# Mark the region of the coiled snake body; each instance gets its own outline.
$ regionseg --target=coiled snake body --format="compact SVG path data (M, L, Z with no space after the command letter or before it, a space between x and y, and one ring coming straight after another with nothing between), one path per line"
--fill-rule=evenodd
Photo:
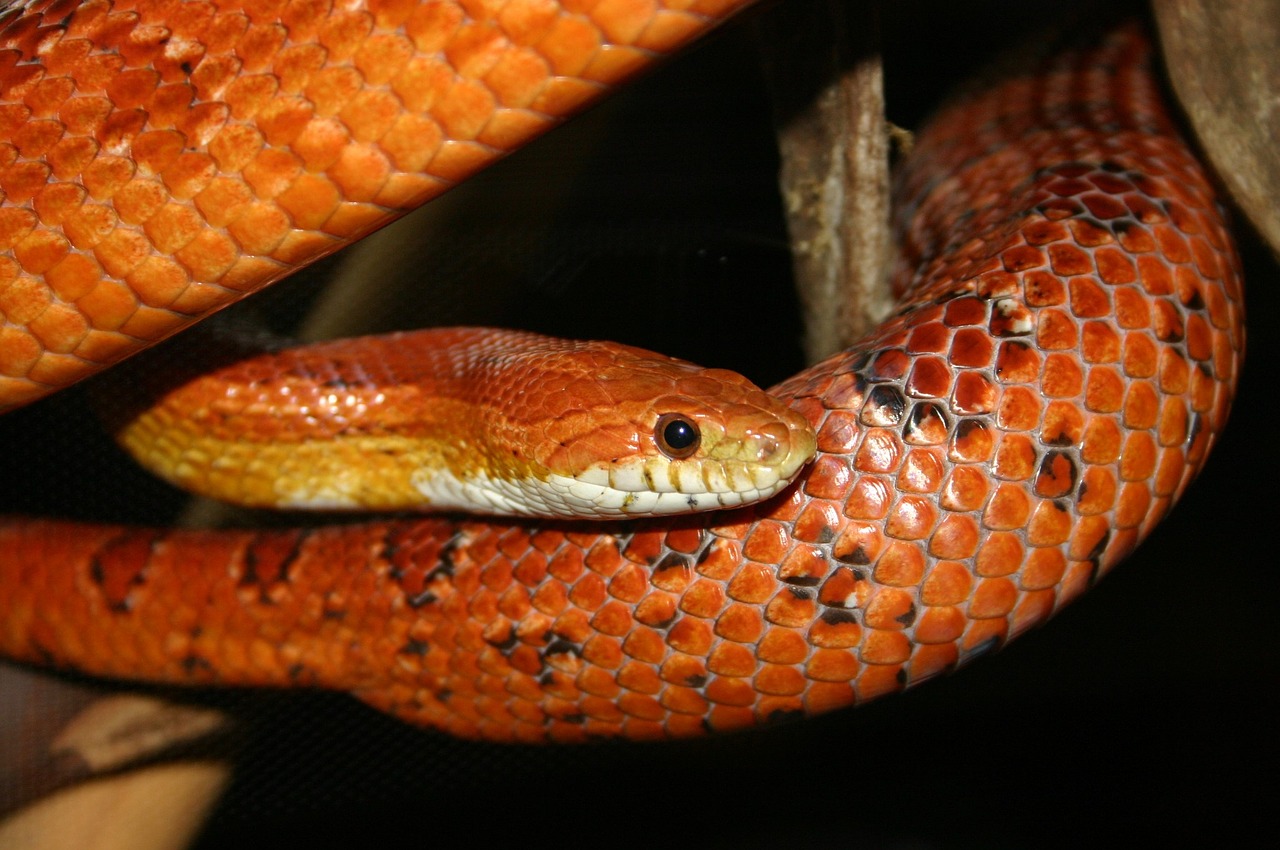
M805 370L772 390L807 417L818 433L818 458L795 488L764 506L691 520L646 522L615 528L443 519L383 521L339 528L232 532L161 531L12 518L0 525L0 652L104 675L178 682L318 686L346 690L399 717L469 736L522 740L691 735L840 707L903 688L955 667L1044 620L1128 554L1186 488L1225 422L1243 347L1242 295L1233 248L1207 182L1164 111L1142 29L1130 24L1088 43L1049 50L951 104L923 133L899 180L900 312L856 347ZM374 206L418 200L429 188L388 179L316 229L292 231L275 243L228 256L229 280L180 290L181 311L290 256L327 247L325 229L361 232ZM430 7L462 41L434 45L462 69L470 58L498 81L502 64L441 4ZM477 92L455 82L450 98L424 105L448 131L502 134L503 121L486 124L462 109ZM330 173L354 181L372 143L359 141L329 159ZM224 235L244 247L234 222L199 231L174 256L202 239L214 257ZM53 375L76 357L56 350L29 363L26 375ZM176 47L156 51L160 79L184 69ZM160 325L163 310L146 304L124 323ZM669 31L667 26L604 28L614 37ZM575 67L615 72L621 51ZM286 118L264 107L266 137ZM255 185L253 163L242 163L243 185ZM253 202L259 228L273 210ZM296 132L304 160L313 137Z

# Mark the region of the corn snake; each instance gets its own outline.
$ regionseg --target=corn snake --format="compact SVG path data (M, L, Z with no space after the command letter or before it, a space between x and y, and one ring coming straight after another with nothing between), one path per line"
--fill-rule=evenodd
M865 580L865 576L858 577L859 567L871 568L871 563L858 563L858 551L864 541L856 541L844 534L852 526L860 522L865 526L869 521L884 519L884 517L854 515L848 516L847 502L844 519L826 513L822 522L812 519L805 521L810 524L816 524L812 530L800 533L809 537L798 536L797 539L818 548L830 545L833 549L840 546L840 554L835 555L836 562L845 565L836 569L834 576L816 576L813 573L822 568L811 562L806 566L802 557L795 560L799 562L788 568L788 577L795 580L785 583L799 590L799 593L793 593L790 589L780 588L778 593L770 596L771 601L781 599L772 616L765 615L772 629L772 626L784 626L785 628L796 628L796 626L785 626L788 617L796 617L795 612L786 610L789 604L802 607L806 587L828 587L827 582L830 581L828 596L823 603L838 613L829 617L824 622L831 632L840 632L840 627L845 627L845 631L850 631L849 626L856 625L860 630L876 633L899 634L904 630L891 624L899 618L908 616L913 604L910 600L905 601L899 594L886 590L884 593L867 591L868 596L883 596L878 605L884 609L873 614L872 599L858 599L859 584ZM928 450L907 449L906 446L936 446L939 445L935 438L938 420L934 417L939 412L921 409L928 405L912 402L914 409L923 411L919 414L921 420L912 424L912 429L923 428L925 433L932 427L935 429L934 436L927 437L923 443L910 443L887 438L887 429L893 424L902 424L894 418L903 416L906 411L897 409L905 404L905 398L928 399L939 398L949 395L945 391L940 392L933 383L941 379L936 360L927 361L935 365L922 366L919 372L906 370L903 364L891 362L891 357L885 357L884 371L876 374L872 382L881 386L891 384L893 381L900 380L909 386L905 397L890 391L880 392L870 407L864 407L864 416L869 417L879 431L880 442L873 446L874 452L867 452L881 456L879 459L871 458L869 462L886 463L891 466L862 470L869 474L865 481L883 481L883 477L892 473L901 459L893 457L895 452L917 452L915 462L903 473L907 479L914 478L921 482L925 488L922 492L929 492L931 474L935 479L932 486L938 490L937 472L930 472L928 467L938 459L932 458ZM767 658L764 662L765 668L753 674L762 678L761 685L770 695L760 707L749 712L730 710L738 707L737 701L744 698L735 693L730 680L752 678L752 674L742 672L743 668L733 668L734 658L716 658L710 672L721 678L718 681L730 682L719 688L712 688L709 701L715 720L712 721L711 726L731 726L747 721L750 713L756 720L776 715L784 715L798 710L798 701L787 696L793 696L797 687L794 677L778 671L786 666L783 660L792 657L785 654L772 655L781 651L776 647L764 650ZM692 627L684 629L685 632L694 632L693 635L678 635L674 638L681 648L679 662L670 666L674 669L663 672L656 681L649 677L647 681L644 672L632 669L625 678L637 686L637 692L644 696L646 689L657 687L660 694L665 692L663 682L676 686L669 689L671 694L665 698L681 707L672 710L675 712L672 719L676 722L666 731L678 733L699 731L701 720L698 723L684 722L701 716L689 708L697 702L681 702L692 698L683 689L700 676L706 677L707 670L697 673L697 668L679 670L680 666L688 664L687 658L698 656L698 647L704 645L708 639ZM859 652L862 654L860 662L864 664L866 681L859 679L861 684L860 697L874 695L878 690L893 690L899 685L900 670L905 669L902 665L905 659L893 660L897 657L892 645L895 639L882 634L874 638L870 644L864 645ZM920 501L905 501L897 504L901 507L904 503L907 507L900 511L896 519L905 524L894 528L892 533L870 535L882 552L886 548L893 555L887 559L883 579L885 588L894 588L896 579L889 578L894 570L905 571L909 574L917 568L911 562L913 558L911 546L898 546L898 542L924 539L919 535L921 532L907 528L914 518L919 516L926 506ZM1026 335L1028 316L1019 310L1017 303L1004 303L997 297L993 299L1004 304L999 310L999 320L987 314L983 321L957 319L957 326L962 329L976 327L989 320L994 325L1000 325L1006 336L1015 338ZM905 678L913 680L926 677L933 671L956 661L959 656L949 655L945 650L941 652L928 650L936 646L948 646L945 642L931 643L922 640L920 654L911 659L920 671L917 673L908 673ZM697 555L705 564L707 561L715 562L720 556L715 551L709 551L715 544L699 541L694 547L694 553L685 551L691 544L685 541L656 556L647 555L637 546L630 554L635 556L632 560L641 563L652 559L653 565L661 564L671 554ZM986 630L975 626L973 633L964 633L967 647L971 651L983 646L992 637L1001 638L1004 632L992 621L1000 620L1014 609L1005 612L1004 615L996 613L1004 602L996 602L993 608L984 612L993 616L978 616L975 622L987 621ZM849 653L814 652L814 664L806 670L816 682L830 681L830 677L838 677L840 663L847 664ZM719 618L726 612L719 610L711 611L697 607L698 603L694 598L689 599L687 608L682 601L680 610L691 618L713 620L719 627L714 636L709 639L715 642L719 637L731 640L740 634L733 631L733 622L727 621L723 626L719 626ZM630 733L642 735L660 731L650 723L645 713L654 711L651 700L633 699L627 702L635 714L628 713L625 709L623 723L627 718L639 718L631 723ZM970 358L978 358L965 362L971 368L977 368L983 346L976 333L958 333L959 345ZM1027 446L1014 446L1009 449L1009 455L1004 462L1009 464L1008 470L1021 467L1023 477L1013 474L1008 480L1028 480L1031 476L1027 474ZM1060 335L1067 332L1058 315L1061 311L1052 309L1061 305L1064 301L1053 301L1052 293L1042 294L1041 297L1047 300L1037 306L1056 317L1045 322L1059 322L1046 332L1047 335ZM1072 193L1072 181L1078 186L1081 179L1089 179L1088 175L1073 173L1070 166L1060 163L1065 168L1055 179L1064 181L1060 186L1063 191L1060 197L1071 198L1081 190ZM546 661L553 671L566 672L564 668L573 668L577 652L572 647L562 648L562 652L548 652L548 656L567 656ZM918 334L919 339L915 344L922 346L922 350L936 352L939 342L937 340L938 335L945 333L937 329L936 322L925 322L931 328ZM585 725L591 733L609 734L603 728L592 728L591 720L584 720L581 716L571 716L569 726L557 726L557 736L576 737L572 727ZM982 398L984 390L980 385L982 382L969 378L970 383L979 385L976 390L968 388L963 393L964 397L957 402L961 409L976 403L979 406L985 403ZM1062 232L1042 222L1034 237L1049 244L1057 244L1054 240L1062 237ZM503 733L494 732L491 726L460 723L450 727L465 734L473 734L482 728L487 735L502 736ZM963 513L965 511L956 509L974 510L977 508L962 501L968 497L962 491L966 488L958 485L954 489L953 497L962 500L947 507L955 513ZM1037 267L1035 262L1029 262L1026 255L1034 253L1025 250L1022 257L1008 263L1016 268L1008 274L1017 274ZM775 548L769 556L764 553L769 551L767 544L759 543L763 557L759 558L760 563L766 563L772 558L785 562L785 556L797 550L780 551ZM1080 302L1096 302L1099 294L1093 292L1078 292L1077 289L1084 288L1084 283L1075 284L1077 288L1072 290L1072 298ZM1025 352L1008 355L1011 358L1007 365L1012 370L1033 368L1027 364ZM1054 257L1064 268L1070 268L1073 262L1078 263L1080 258L1072 250L1060 250L1061 257ZM815 688L812 703L805 703L805 708L813 708L823 704L823 695L839 690L838 688ZM815 476L822 476L825 486L837 486L831 482L831 476L840 477L837 463L834 469L829 462L825 472L815 471ZM991 532L999 533L1005 530L1002 525L1005 520L999 516L990 517L993 527L985 527L980 533L991 538ZM1100 261L1107 264L1108 274L1115 276L1125 274L1111 253L1103 252L1109 259ZM797 503L791 507L791 514L787 516L788 523L799 521L799 519L811 505L808 502L803 507ZM1009 402L1010 408L1030 405L1034 407L1035 403L1027 398L1025 393L1010 393L1010 396L1018 398ZM933 621L952 615L946 614L942 618L934 617L933 620L926 618L920 630L928 632L930 629L942 629L940 633L946 635L946 626ZM1046 474L1042 483L1047 493L1061 476L1061 472L1051 469ZM834 439L837 432L848 433L848 422L842 423L839 427L832 425L832 419L825 420L830 427L827 433L827 439ZM1009 593L1004 589L1009 582L989 581L984 586L996 588L988 592L997 598L1001 593ZM624 652L628 658L653 657L651 652L648 656L644 647L638 641L631 649L636 653ZM819 649L839 648L840 640L848 640L848 636L829 635L820 638L820 641L835 642L836 646L820 645ZM996 572L993 575L982 575L984 579L999 579L1011 574L997 572L1006 567L993 562L987 568ZM842 617L838 611L860 611L863 617L872 617L872 623L880 624L877 627L864 620L861 623L856 615L851 618ZM998 287L1008 284L990 277L987 281L994 289L992 291L1007 297L1008 293ZM974 534L973 528L963 528L956 532L949 531L941 537L948 537L949 535L964 538L966 534ZM1049 450L1042 457L1044 460L1052 456L1054 464L1062 463L1063 453ZM1086 240L1101 240L1103 238L1096 232L1089 232L1084 225L1079 226ZM953 553L951 560L961 560L974 554L963 555L963 542L956 544L952 541L945 545L960 545L962 548ZM1130 515L1126 522L1133 522L1132 514L1141 512L1138 504L1127 504L1124 509ZM986 598L967 600L981 612L983 605L992 605ZM593 703L592 711L600 713L602 718L613 716L605 707ZM1056 421L1060 426L1062 422L1071 420L1070 412L1062 408ZM745 531L731 532L727 538L716 539L745 539L748 535ZM1041 279L1036 281L1035 286L1051 290L1053 288L1052 282ZM696 586L710 576L702 573L702 578L694 578L692 573L687 580ZM595 682L585 680L581 684L607 690L602 681ZM1094 174L1100 181L1115 185L1114 181L1122 178L1107 178L1104 174ZM743 597L754 599L749 590L740 588L736 592ZM848 394L854 391L850 387L838 387L833 392ZM947 434L959 434L952 429L952 423L947 423L943 429ZM666 666L665 661L654 660L647 663L657 665L658 670ZM974 460L966 455L963 445L955 448L968 461ZM1095 307L1082 307L1086 311L1085 318L1097 318L1097 315L1089 314L1087 311L1096 309ZM1135 215L1158 215L1145 207L1141 213L1135 212ZM1106 482L1095 482L1094 491L1106 488ZM1054 565L1039 565L1040 570L1047 570L1052 575ZM1105 341L1092 344L1102 345L1105 348L1114 345L1114 341ZM1215 352L1219 358L1234 359L1234 355ZM670 588L663 588L660 583L658 587L667 594L672 594L676 585ZM1034 534L1060 533L1039 528ZM495 635L498 644L505 643L509 638ZM816 373L808 373L810 381L820 381ZM780 595L783 591L794 597L795 603ZM669 675L685 683L677 685L665 676ZM823 540L823 527L826 526L826 533L831 535L831 539ZM864 494L861 498L874 500L876 494ZM387 538L383 538L383 549L396 548L386 543ZM1234 373L1234 364L1225 368L1223 372ZM1061 542L1038 548L1047 549L1064 544ZM1008 410L1006 413L1011 416L1021 415L1016 410ZM821 507L809 513L812 514L825 514ZM1128 542L1117 544L1117 549L1128 548ZM763 526L772 530L776 537L777 525ZM742 602L733 592L728 593L729 598ZM561 635L570 643L573 643L571 634ZM1107 336L1100 328L1094 328L1093 333L1101 333L1103 337ZM628 663L622 660L614 669L622 668ZM1008 536L995 538L1005 541L1004 546L1008 546ZM587 716L596 720L602 719L587 711ZM1002 620L1004 629L1011 627L1009 621ZM1091 212L1101 218L1106 215L1091 209ZM673 628L677 624L671 621L664 628ZM1014 620L1015 629L1025 621ZM1214 411L1213 416L1217 420L1222 411ZM1114 169L1104 168L1104 172L1115 174ZM911 586L911 582L899 583L897 586ZM832 602L844 601L844 605L831 605ZM1096 242L1096 246L1110 244L1102 241ZM930 333L936 338L931 343L928 339ZM773 604L770 600L760 599L759 602ZM548 641L543 648L551 646L555 641ZM1098 362L1108 362L1104 354ZM962 521L951 524L955 526L965 525ZM1077 240L1081 238L1080 232L1073 234ZM1079 586L1080 577L1078 575L1074 586ZM909 629L918 625L914 622L906 627ZM1070 346L1059 346L1062 350L1069 350ZM870 557L864 549L861 557ZM813 490L817 492L819 485L816 481ZM941 548L945 544L940 538L938 544ZM989 555L991 559L998 560L996 554ZM878 574L875 581L880 582L883 578ZM1036 579L1030 580L1029 586L1034 586ZM848 604L850 599L855 599L857 604ZM788 639L779 637L778 642L785 642ZM943 605L938 607L953 608L957 606ZM557 682L556 687L562 687L563 681ZM711 687L711 682L704 682L705 687ZM798 385L801 379L794 380L793 385ZM1197 265L1204 258L1196 257ZM815 597L811 595L808 602L815 601ZM1112 284L1122 282L1117 279L1111 281ZM954 299L959 303L965 300L962 298ZM565 630L569 630L570 623L565 624ZM946 308L961 311L960 307ZM919 616L918 613L911 613L911 617ZM731 657L733 653L720 653ZM1051 519L1043 521L1052 525ZM930 660L929 655L939 656ZM1048 560L1049 556L1044 556L1041 560ZM247 677L248 681L255 681L252 677ZM1070 368L1066 363L1061 368ZM853 446L847 448L853 453ZM1045 539L1035 538L1043 543ZM1012 351L1013 348L1007 348L1005 351ZM1013 383L1026 383L1014 380ZM990 351L987 352L988 357L992 356ZM1028 617L1040 615L1027 614ZM985 450L979 447L979 453ZM658 570L658 574L667 570ZM976 391L976 396L969 395ZM1059 499L1063 494L1056 494ZM679 557L674 563L679 564ZM687 593L689 588L682 588ZM120 672L127 672L123 667ZM1214 406L1210 405L1205 412ZM875 474L882 478L874 478ZM977 544L973 544L976 552ZM777 622L774 618L785 622ZM976 432L983 429L975 428ZM1053 441L1047 441L1051 446ZM866 533L865 528L860 533ZM846 521L853 520L853 524ZM664 706L664 710L671 707ZM842 581L845 583L838 587ZM702 651L715 651L708 649ZM680 680L680 675L685 676ZM1036 466L1032 463L1031 468Z

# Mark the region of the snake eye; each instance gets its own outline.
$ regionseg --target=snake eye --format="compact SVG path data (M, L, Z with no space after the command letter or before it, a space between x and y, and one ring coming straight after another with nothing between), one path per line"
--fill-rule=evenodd
M688 458L697 451L700 441L700 433L696 424L690 419L680 414L664 414L657 421L654 432L656 442L660 450L668 457L676 460Z

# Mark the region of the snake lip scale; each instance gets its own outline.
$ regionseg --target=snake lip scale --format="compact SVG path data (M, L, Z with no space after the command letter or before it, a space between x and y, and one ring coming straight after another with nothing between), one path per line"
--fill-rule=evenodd
M786 380L772 391L805 417L817 433L818 456L800 484L766 505L708 519L645 523L623 530L436 518L371 522L338 528L222 532L139 529L17 518L0 523L0 651L13 658L73 667L95 674L186 683L324 687L345 690L400 718L470 737L528 741L693 735L830 710L896 691L954 668L1040 623L1115 566L1163 517L1194 476L1225 423L1243 350L1242 295L1234 249L1209 183L1167 116L1143 29L1128 23L1101 35L1066 40L960 96L923 130L898 182L898 313L857 346ZM223 222L196 238L215 249L229 230L261 251L231 261L232 283L269 252L302 253L310 235L253 240L237 222ZM451 65L502 83L503 58L474 49L478 35L512 22L470 29L457 19L427 33L466 32ZM65 351L24 359L22 346L6 359L43 379L65 367ZM477 125L455 103L430 119L451 133ZM380 199L420 197L426 190L388 179L372 191ZM326 177L369 196L340 153ZM673 27L600 25L602 33L643 38ZM242 169L220 192L274 175L224 158ZM321 224L334 230L363 231L360 208ZM575 64L575 69L610 74L628 53ZM115 352L95 328L75 350ZM209 290L195 285L176 296L183 310ZM316 171L297 171L312 198L321 194ZM125 320L131 330L160 319L141 309ZM114 204L136 218L137 188ZM270 220L271 205L254 200L255 223ZM297 183L277 190L287 214ZM102 301L81 293L88 313L103 312ZM145 268L161 279L173 269L158 261ZM510 116L477 132L507 131ZM193 265L206 254L176 251Z

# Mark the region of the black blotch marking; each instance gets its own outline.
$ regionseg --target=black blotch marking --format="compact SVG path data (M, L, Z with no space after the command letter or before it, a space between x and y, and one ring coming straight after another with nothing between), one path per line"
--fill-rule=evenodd
M399 649L400 654L420 656L424 656L429 652L430 648L429 643L426 641L411 638Z
M1099 167L1101 170L1113 173L1120 173L1125 170L1124 166L1112 160L1104 160L1099 163Z
M518 636L513 628L506 637L500 640L486 640L490 645L504 654L509 652L518 644Z
M802 575L783 578L783 582L794 587L814 587L821 583L821 578L813 576Z
M853 609L833 608L827 608L822 614L820 619L825 623L832 626L836 626L858 622L856 614Z
M985 430L985 426L980 420L973 418L966 418L961 420L957 426L956 433L957 438L962 439L967 438L974 430Z
M543 657L554 655L571 655L579 658L581 654L581 649L571 642L563 638L557 637L542 650Z
M787 590L790 592L793 597L799 600L811 600L814 595L812 591L804 588L792 586L788 586Z
M192 74L194 70L194 66L188 61L184 60L184 61L180 63L180 67L183 73L188 76Z
M417 608L438 601L439 597L432 591L428 589L423 591L416 595L406 598L410 607Z
M900 686L905 687L908 683L908 674L906 668L899 668L895 675L895 680Z
M686 686L693 688L699 688L704 687L708 680L708 676L695 674L684 677Z
M1198 287L1192 290L1190 295L1187 300L1182 303L1188 310L1201 311L1205 308L1205 303Z
M861 566L870 564L871 560L863 545L860 544L851 551L837 556L835 560L845 563L857 565Z
M976 646L965 655L964 661L967 663L990 653L1000 647L1001 641L999 636L994 635Z
M208 659L190 652L181 661L182 668L186 674L194 676L199 670L210 674L214 672L214 667Z
M1086 560L1097 561L1105 551L1110 542L1111 532L1109 529L1100 539L1086 556Z
M803 719L807 716L804 711L799 709L777 709L768 713L763 720L763 724L769 726L775 726L783 724L792 723Z
M1067 462L1069 480L1069 485L1064 489L1068 492L1074 488L1078 478L1078 465L1070 453L1055 449L1046 452L1040 463L1040 474L1052 478L1058 478L1052 473L1056 462L1060 458Z
M910 627L915 622L918 612L914 601L904 613L894 618L897 622L901 623L904 627Z
M717 541L704 529L699 531L698 549L693 556L695 565L701 565L708 559L713 552L717 551Z
M288 669L286 675L291 682L297 682L310 672L304 664L295 662Z
M332 609L326 610L322 613L322 619L333 621L341 621L345 619L347 615L347 611L344 609Z
M880 419L891 425L898 424L903 418L906 408L906 399L898 388L890 385L878 385L871 390L868 398L867 407L874 409Z
M933 421L940 423L943 431L949 430L949 424L946 417L939 406L933 403L918 403L913 406L910 414L903 426L902 432L905 439L909 439L925 430L925 425Z
M670 552L659 560L653 568L655 574L671 569L678 569L683 571L691 566L689 557L679 553Z
M586 716L581 713L571 713L555 718L548 716L545 718L544 723L548 724L551 722L556 721L578 725L580 725L586 722Z

